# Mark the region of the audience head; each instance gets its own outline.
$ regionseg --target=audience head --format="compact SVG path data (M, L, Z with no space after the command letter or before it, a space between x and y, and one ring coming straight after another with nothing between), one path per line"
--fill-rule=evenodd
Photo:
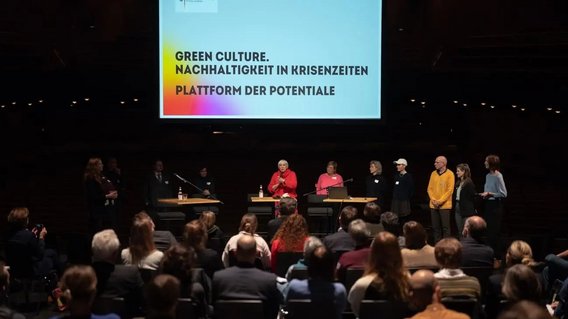
M358 211L355 207L348 205L350 206L345 206L342 210L339 216L339 224L341 228L345 231L347 231L348 227L351 222L352 221L356 219L358 215Z
M237 243L236 254L236 258L238 262L244 262L254 264L257 254L256 241L253 236L245 234L238 239Z
M380 206L373 202L371 202L366 204L363 213L365 221L373 223L378 223L380 222L381 210Z
M90 158L87 163L84 173L84 181L88 180L93 179L99 182L101 181L101 176L103 169L103 164L101 159L99 158Z
M348 227L348 231L351 237L355 242L357 246L367 245L369 241L369 238L371 234L367 227L366 223L361 219L355 219L350 223Z
M322 241L318 238L314 236L309 236L307 240L305 241L304 246L303 253L305 264L309 264L309 258L313 252L317 247L323 246L323 245Z
M422 249L426 245L427 241L427 234L423 226L419 223L415 221L409 221L403 225L403 233L405 240L405 244L406 248L411 249L416 249L414 250Z
M154 231L155 227L155 225L152 219L149 214L145 211L138 212L140 213L135 214L132 220L133 224L137 222L148 221L152 226L152 231Z
M148 317L153 318L176 318L176 308L178 300L180 297L180 281L172 275L164 274L160 274L151 280L145 287L144 292L145 299L148 310Z
M67 300L72 314L76 311L81 312L89 311L90 307L92 304L96 295L97 287L97 277L92 267L85 265L76 265L68 268L64 273L59 282L59 287L63 293L63 297Z
M399 235L399 221L398 217L395 213L391 212L386 212L382 214L381 215L380 220L385 230L397 236Z
M114 230L110 229L106 229L99 232L94 235L91 244L93 261L102 261L111 263L115 263L118 256L120 247L120 243L118 238Z
M207 230L211 229L214 225L215 227L216 220L216 216L214 212L210 211L203 211L199 219L205 226Z
M129 248L132 260L132 264L136 264L147 256L156 249L153 239L153 229L154 225L151 219L134 219L131 227L130 236L130 243Z
M273 241L277 239L284 243L284 247L287 249L292 250L302 245L309 234L308 229L307 223L305 219L302 215L298 214L294 214L290 216L283 222L274 236Z
M180 244L175 244L166 250L160 264L161 273L172 275L179 279L181 282L186 283L191 282L191 270L196 267L197 258L194 249L191 247L187 247Z
M462 245L457 239L453 238L442 238L435 246L435 257L438 264L440 268L455 269L459 269L461 264L462 254Z
M371 160L369 164L369 169L371 174L376 175L381 175L382 173L382 165L380 161L376 160Z
M485 159L485 167L491 171L495 171L500 169L500 160L499 156L491 154L492 155L488 155Z
M467 218L464 224L463 237L470 237L479 241L480 241L482 236L484 235L487 228L487 224L483 218L479 216L472 216Z
M523 264L530 267L535 264L533 257L532 250L529 244L521 240L517 240L512 242L507 251L506 256L506 265L509 267L516 264Z
M512 266L507 270L503 281L502 292L507 299L514 302L522 300L527 300L537 302L539 302L541 297L541 288L536 274L528 267L522 264L518 264Z
M24 207L17 207L13 209L12 209L9 214L7 218L8 223L13 227L18 228L24 228L28 226L29 220L29 212L28 208Z
M239 231L243 231L251 235L254 235L256 231L257 227L257 219L256 215L251 213L248 213L242 216L239 229Z
M553 319L553 317L547 312L545 308L534 302L525 300L516 303L508 309L504 311L499 315L498 319Z
M313 250L308 259L309 260L308 269L308 276L313 279L322 279L330 282L334 280L335 270L335 265L333 256L331 252L324 246L320 246Z
M193 220L185 225L183 235L183 241L185 245L193 248L198 252L204 250L206 247L207 239L208 239L206 226L202 222L198 220Z
M365 273L366 275L375 274L378 278L374 281L382 280L386 289L393 298L397 300L405 300L408 296L408 291L409 287L407 273L403 266L403 262L399 244L396 236L388 232L379 232L375 237L371 245L371 251L369 256L368 263Z
M10 276L8 270L4 261L0 261L0 293L2 297L4 296L8 289L10 281Z
M441 298L441 291L438 283L435 277L433 272L429 270L418 270L411 276L410 280L410 284L412 291L412 302L420 312L428 305L434 303L440 302Z
M284 197L280 199L279 204L279 214L282 216L288 216L293 214L296 213L297 209L297 200L293 198L289 197Z

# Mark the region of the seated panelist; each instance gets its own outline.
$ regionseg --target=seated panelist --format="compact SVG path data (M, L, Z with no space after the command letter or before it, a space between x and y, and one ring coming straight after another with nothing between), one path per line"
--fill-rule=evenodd
M288 196L293 198L297 198L296 187L297 189L297 180L296 173L289 169L289 163L283 159L278 162L278 170L272 176L268 186L268 190L274 198L286 197Z
M343 180L342 176L336 173L337 169L337 162L333 161L329 161L326 168L326 173L321 174L318 179L317 183L315 184L316 190L316 195L328 195L328 187L343 187Z

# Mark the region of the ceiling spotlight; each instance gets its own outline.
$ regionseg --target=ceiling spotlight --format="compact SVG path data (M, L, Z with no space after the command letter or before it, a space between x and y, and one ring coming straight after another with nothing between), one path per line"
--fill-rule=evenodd
M121 105L125 104L125 101L120 101L120 104L123 104Z
M560 114L562 112L560 110L556 110L555 112L556 114Z
M463 103L462 105L466 107L467 107L467 103Z
M0 108L5 108L5 105L1 105Z
M454 104L458 104L458 101L456 100L453 101Z
M72 101L72 104L77 104L77 101Z
M517 108L517 105L512 105L512 108Z
M423 105L420 107L425 108L426 108L426 105Z
M225 133L222 131L213 131L212 134L216 135L220 135Z
M552 111L553 109L550 107L547 108L548 111Z
M38 103L43 103L43 99L39 99L41 100L38 100Z
M421 126L422 126L422 122L419 122L418 125Z
M84 100L85 101L87 102L91 99L89 97L85 97Z
M16 105L16 101L14 101L13 100L12 105Z
M30 102L26 105L31 106L32 106L32 103Z
M522 111L523 111L527 110L524 108L519 109Z
M490 105L490 108L493 109L496 107L494 105Z
M484 106L487 104L484 102L479 103L482 105L480 106Z
M426 101L421 101L420 103L423 105L427 104L426 103Z
M134 103L135 102L138 102L140 100L137 98L133 98Z

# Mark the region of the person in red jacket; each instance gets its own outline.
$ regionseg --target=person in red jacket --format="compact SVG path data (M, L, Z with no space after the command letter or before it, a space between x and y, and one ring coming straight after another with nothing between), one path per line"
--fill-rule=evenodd
M297 198L296 187L297 189L297 180L296 173L290 169L287 161L283 159L278 162L278 170L272 176L268 186L268 190L272 195L274 197L286 197L285 194L293 198Z

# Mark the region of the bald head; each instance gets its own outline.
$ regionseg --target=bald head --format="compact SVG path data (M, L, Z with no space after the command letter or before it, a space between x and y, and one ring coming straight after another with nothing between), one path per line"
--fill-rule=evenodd
M483 236L486 230L487 226L487 225L484 219L478 216L472 216L468 218L467 218L464 225L464 229L463 233L464 237L468 236L478 240Z
M237 261L242 262L247 262L254 263L256 256L256 242L253 236L245 234L239 238L237 242L237 246L236 253Z
M438 294L439 290L438 283L435 277L433 272L429 270L418 270L412 275L410 279L410 283L412 290L412 298L413 302L417 307L419 309L423 309L429 304L435 302L434 298L439 298Z

